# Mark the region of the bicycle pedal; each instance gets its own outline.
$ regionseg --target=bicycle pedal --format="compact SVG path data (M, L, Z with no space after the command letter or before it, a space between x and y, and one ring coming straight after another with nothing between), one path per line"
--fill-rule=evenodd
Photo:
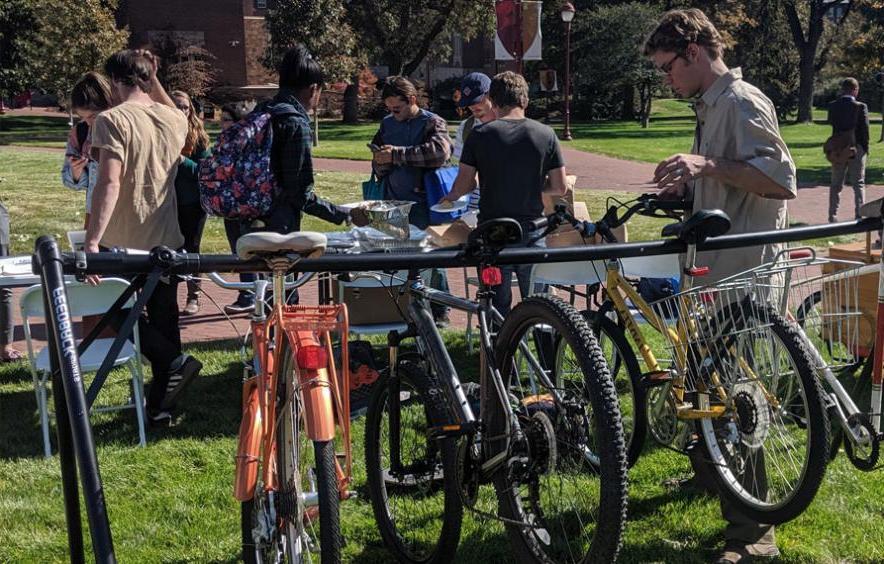
M345 498L343 499L358 499L358 493L355 491L351 490L347 490L345 493Z
M649 389L661 386L670 383L672 380L672 373L668 370L661 370L659 371L653 371L641 375L640 384L644 389Z
M451 425L446 425L428 428L428 434L431 439L456 438L470 434L474 430L474 425L462 425L455 424Z

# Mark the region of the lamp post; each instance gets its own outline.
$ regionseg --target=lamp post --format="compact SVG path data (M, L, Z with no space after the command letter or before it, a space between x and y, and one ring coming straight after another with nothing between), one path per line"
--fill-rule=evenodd
M570 86L571 82L570 71L570 42L571 22L575 16L576 10L574 6L569 2L565 2L560 9L561 18L565 25L566 39L565 73L564 90L564 110L565 124L562 136L563 140L571 140L572 136L570 128Z

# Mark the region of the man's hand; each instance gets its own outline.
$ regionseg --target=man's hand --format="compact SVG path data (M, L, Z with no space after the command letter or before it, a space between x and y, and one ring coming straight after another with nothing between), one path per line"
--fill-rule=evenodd
M391 164L393 159L392 156L392 146L388 145L384 145L378 150L373 153L373 159L375 163L380 165Z
M135 52L142 56L150 62L151 66L151 79L155 81L159 64L159 58L147 49L139 49Z
M369 221L368 215L364 209L360 207L356 207L350 210L350 221L358 227L368 225Z
M712 164L711 160L704 156L691 154L676 154L663 161L656 167L653 180L657 185L661 197L679 198L684 195L687 182L705 175Z
M91 274L86 276L86 281L89 285L96 286L100 285L101 281L101 277L95 274ZM99 247L97 243L91 243L87 242L84 247L84 253L99 253Z

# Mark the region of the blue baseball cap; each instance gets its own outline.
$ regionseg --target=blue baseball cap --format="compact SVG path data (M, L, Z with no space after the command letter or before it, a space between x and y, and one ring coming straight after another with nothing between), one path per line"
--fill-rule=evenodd
M461 97L458 103L458 107L466 107L476 103L489 92L490 88L491 80L487 75L479 72L473 72L464 76L461 83Z

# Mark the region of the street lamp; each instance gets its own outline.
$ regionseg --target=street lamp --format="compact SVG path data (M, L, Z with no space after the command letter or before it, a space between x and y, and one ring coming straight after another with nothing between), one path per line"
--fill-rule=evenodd
M560 9L561 18L565 25L566 37L565 74L564 89L564 110L565 122L564 131L562 137L565 140L571 140L572 136L570 128L570 86L571 82L570 73L570 38L571 24L576 12L574 5L569 2L565 2Z

